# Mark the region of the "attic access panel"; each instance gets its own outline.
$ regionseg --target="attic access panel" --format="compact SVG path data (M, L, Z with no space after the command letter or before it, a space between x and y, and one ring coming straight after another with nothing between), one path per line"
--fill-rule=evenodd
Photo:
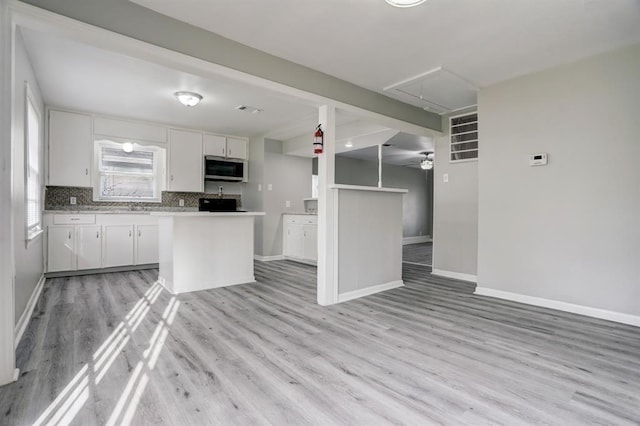
M440 67L384 88L383 90L397 99L439 114L451 113L477 104L477 97L478 87L450 71Z

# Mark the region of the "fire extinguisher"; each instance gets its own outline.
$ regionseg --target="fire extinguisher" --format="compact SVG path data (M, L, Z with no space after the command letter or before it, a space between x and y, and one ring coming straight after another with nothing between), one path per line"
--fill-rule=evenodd
M316 128L314 135L313 142L314 155L315 154L321 154L323 151L323 137L324 133L321 128L321 124L319 124Z

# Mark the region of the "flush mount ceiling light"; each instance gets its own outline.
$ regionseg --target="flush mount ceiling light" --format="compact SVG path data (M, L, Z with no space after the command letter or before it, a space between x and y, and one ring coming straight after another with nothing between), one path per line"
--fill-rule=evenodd
M353 145L352 141L349 141L345 143L345 147L349 148L353 147Z
M131 153L133 150L133 144L130 142L126 142L122 144L122 150L127 153Z
M183 91L179 91L174 93L179 102L188 107L192 107L197 105L203 98L200 94L193 92Z
M433 169L434 165L434 153L432 152L427 152L423 153L425 157L420 163L420 165L421 169L425 170L429 170Z
M393 6L401 8L405 8L417 6L425 2L427 0L386 0L387 3Z

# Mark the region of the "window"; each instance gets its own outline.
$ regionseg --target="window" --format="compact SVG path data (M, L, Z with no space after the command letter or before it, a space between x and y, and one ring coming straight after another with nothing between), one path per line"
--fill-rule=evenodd
M25 189L26 234L27 242L34 239L42 232L41 219L41 196L40 173L40 145L41 129L40 114L35 104L33 95L28 85L25 85L25 92Z
M473 113L460 116L450 117L450 161L454 162L478 160L478 124L477 113Z
M146 146L136 142L127 141L99 140L95 142L96 171L97 183L94 179L94 199L98 201L124 201L147 202L161 202L161 190L163 189L164 175L165 149L155 146Z

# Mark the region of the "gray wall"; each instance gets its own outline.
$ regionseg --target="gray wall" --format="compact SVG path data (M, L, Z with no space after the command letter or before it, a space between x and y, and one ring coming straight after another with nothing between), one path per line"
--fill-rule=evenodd
M25 0L28 3L83 22L197 58L260 77L355 106L424 127L440 130L440 121L437 115L398 101L320 72L271 55L145 8L126 0L66 0L62 1L42 0Z
M449 116L444 116L443 121L444 136L435 139L434 188L433 255L433 268L438 270L468 275L475 277L477 273L478 217L478 161L450 163L448 159L449 153ZM480 145L480 162L484 157L484 147L481 140ZM448 183L444 182L443 175L448 174Z
M248 182L244 184L242 200L243 209L250 211L264 211L263 192L259 191L259 185L262 185L264 177L264 137L256 136L249 139L249 175ZM263 256L263 217L258 216L255 218L254 239L254 246L255 254Z
M433 218L432 211L433 195L432 184L432 173L428 173L420 169L388 165L383 164L382 183L384 187L409 189L409 193L403 196L403 237L424 236L431 236ZM335 180L337 184L369 186L377 186L378 180L378 163L373 161L361 160L339 156L336 156L336 173Z
M311 159L286 155L282 155L282 143L278 141L257 137L250 139L249 183L243 188L243 206L248 210L266 212L265 216L257 218L255 232L255 251L258 256L276 256L282 254L282 214L286 212L293 213L304 212L303 199L311 196L311 174L312 170ZM291 201L291 206L287 208L286 201Z
M25 231L26 227L25 196L25 135L24 131L25 109L25 82L28 82L31 90L36 99L37 107L40 111L42 120L41 131L41 137L43 141L45 129L44 124L44 107L37 81L26 52L20 32L16 30L15 48L14 111L12 127L13 133L13 186L12 203L14 227L14 248L16 276L15 281L15 321L17 322L24 311L28 301L44 270L43 251L43 234L31 242L27 248ZM41 188L44 178L43 142L41 142L41 149L40 154Z
M640 119L640 44L627 48L575 63L515 79L481 90L479 96L480 150L479 177L479 257L478 284L483 287L640 316L640 187ZM540 152L549 153L549 166L531 168L528 164L528 155Z
M286 155L282 155L282 145L280 141L265 140L264 181L263 187L265 216L263 222L263 252L265 256L282 255L282 213L304 212L303 198L311 197L311 159ZM287 201L291 201L291 207L285 207ZM268 190L268 184L272 184L272 191Z

